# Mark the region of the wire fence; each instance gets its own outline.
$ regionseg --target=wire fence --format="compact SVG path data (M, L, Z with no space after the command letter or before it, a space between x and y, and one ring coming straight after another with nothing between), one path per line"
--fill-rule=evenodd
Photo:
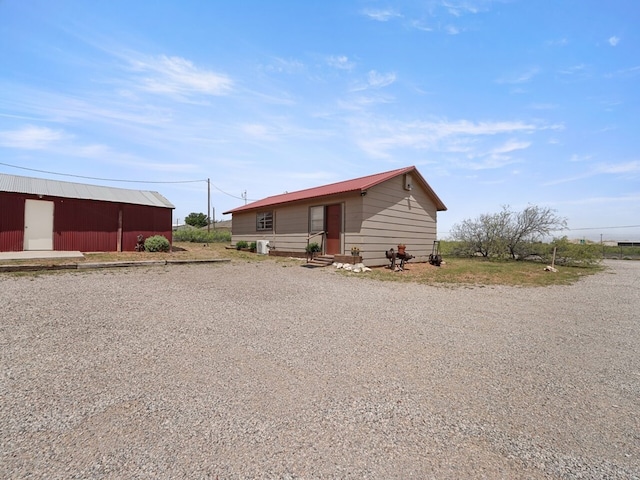
M602 257L606 259L635 260L640 260L640 243L634 243L635 244L630 245L620 244L613 246L603 245L602 250Z

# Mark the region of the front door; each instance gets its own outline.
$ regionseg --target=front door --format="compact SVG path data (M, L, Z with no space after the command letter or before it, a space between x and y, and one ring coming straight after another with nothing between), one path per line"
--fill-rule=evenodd
M341 248L342 218L342 204L336 204L334 205L330 205L326 207L326 253L330 255L341 254Z
M25 205L24 242L24 250L53 250L54 202L49 201L33 200L27 199Z

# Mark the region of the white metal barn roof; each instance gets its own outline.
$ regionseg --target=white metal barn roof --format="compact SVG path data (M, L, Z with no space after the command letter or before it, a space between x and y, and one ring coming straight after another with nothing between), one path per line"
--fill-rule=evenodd
M76 183L4 174L0 173L0 192L7 192L80 199L94 200L168 208L175 208L175 206L159 193L154 191L133 190Z

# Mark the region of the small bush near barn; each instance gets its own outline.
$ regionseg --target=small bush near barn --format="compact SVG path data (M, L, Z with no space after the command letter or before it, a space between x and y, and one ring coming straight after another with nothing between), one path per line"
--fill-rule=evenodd
M147 238L144 243L145 249L148 252L170 252L170 244L166 237L160 235L156 235Z

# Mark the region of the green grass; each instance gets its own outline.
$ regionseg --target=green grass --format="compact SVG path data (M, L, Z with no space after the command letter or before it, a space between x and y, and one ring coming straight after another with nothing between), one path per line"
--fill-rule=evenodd
M496 261L479 258L465 258L445 257L445 261L440 268L424 263L408 263L405 271L397 272L381 267L365 274L352 274L364 279L373 279L385 281L413 282L422 284L455 286L478 285L508 285L528 287L534 287L571 284L583 277L601 272L605 268L599 265L585 267L573 267L557 266L559 272L555 273L543 271L546 264L529 262L504 260ZM270 261L286 266L297 266L302 262L284 257L275 257L227 248L229 244L217 243L174 242L174 251L169 253L159 252L121 252L87 253L84 260L57 259L23 260L6 261L2 264L38 264L43 266L84 262L104 262L175 259L190 260L219 258L239 262L261 262ZM346 274L351 273L340 270Z
M540 263L517 261L494 261L483 259L472 259L453 258L445 260L440 268L427 264L407 264L407 269L402 272L393 272L386 268L377 268L370 272L366 277L384 281L394 281L411 282L434 285L502 285L532 287L541 287L555 285L566 285L574 283L584 276L595 274L602 271L604 267L598 265L587 267L557 267L558 272L548 272L544 270L545 265Z

